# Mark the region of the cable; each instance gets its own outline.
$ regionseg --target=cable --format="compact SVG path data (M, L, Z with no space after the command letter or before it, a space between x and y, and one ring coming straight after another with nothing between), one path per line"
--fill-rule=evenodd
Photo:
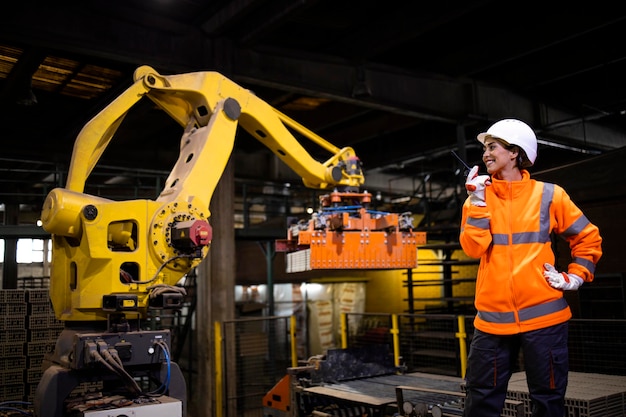
M188 295L186 289L182 287L169 285L165 284L157 284L145 288L148 290L152 290L149 295L150 298L155 298L160 295L164 293L176 292L181 294L184 296Z
M111 365L107 362L101 354L95 350L92 350L91 353L92 358L96 360L96 362L100 363L113 373L118 374L117 370Z
M18 408L14 407L6 406L0 406L0 411L4 411L15 412L25 415L29 415L28 416L32 415L32 412Z
M165 381L162 382L161 386L152 392L145 395L154 396L159 396L167 393L171 379L171 359L169 348L167 344L163 341L156 341L155 345L159 346L164 353L167 365L167 372L166 376Z
M137 394L142 394L142 390L135 379L126 371L124 367L117 362L114 356L110 353L108 349L104 353L106 359L116 371L116 373L128 382L127 386Z
M31 402L21 401L5 401L0 403L0 411L15 412L25 415L29 416L33 415L32 411L23 409L16 407L17 406L31 406L32 404Z
M117 349L113 348L108 348L109 352L113 358L119 366L124 367L123 362L118 353Z
M184 258L190 258L194 259L192 255L177 255L170 258L161 264L151 279L144 281L133 281L132 284L149 284L156 280L158 276L165 266L169 263L177 259Z
M163 349L164 354L166 358L167 366L167 371L165 384L164 391L165 393L169 389L169 385L171 380L171 357L168 345L164 342L160 340L157 344Z
M160 346L164 353L166 359L167 365L167 371L165 383L164 391L165 393L169 389L169 385L171 381L171 357L168 345L164 342L160 341L156 343Z
M140 386L130 373L125 370L123 363L116 349L110 348L102 341L98 342L98 349L91 349L91 356L95 361L104 365L108 370L122 378L125 382L127 387L138 396L146 396L150 397L164 395L168 391L171 380L171 356L168 345L165 341L159 340L153 343L162 350L167 364L167 371L165 379L155 391L148 393L144 393Z
M126 381L127 387L131 389L136 395L142 394L142 390L134 379L123 367L119 365L107 349L102 349L102 355L95 350L92 351L92 355L98 362L103 364L108 369L112 372L119 376Z
M126 385L137 395L154 396L159 396L164 394L168 391L171 378L171 357L168 345L163 341L156 341L155 344L163 351L167 366L166 378L162 383L155 391L145 394L137 382L125 369L116 349L110 348L103 342L99 342L99 350L92 350L91 355L97 362L101 363L109 370L119 376L126 381Z

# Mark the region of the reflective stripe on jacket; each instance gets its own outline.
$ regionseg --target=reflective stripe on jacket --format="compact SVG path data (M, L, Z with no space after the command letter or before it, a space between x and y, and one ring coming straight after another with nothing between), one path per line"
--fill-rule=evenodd
M555 258L551 245L551 232L565 238L571 249L571 261L566 272L576 274L588 282L593 280L596 265L602 255L600 234L597 227L589 221L560 186L531 179L528 171L522 170L522 180L510 182L493 178L485 193L486 208L472 205L466 200L463 207L460 237L461 246L468 256L480 259L475 295L475 306L478 312L474 324L479 330L494 334L514 334L543 328L563 322L571 318L571 311L563 296L563 291L550 287L543 274L545 262L554 265Z

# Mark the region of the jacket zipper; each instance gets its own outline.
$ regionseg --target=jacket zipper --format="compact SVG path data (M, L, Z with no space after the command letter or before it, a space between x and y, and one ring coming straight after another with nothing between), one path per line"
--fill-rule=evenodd
M506 196L508 215L508 240L507 251L509 259L509 282L512 306L514 306L513 310L515 315L516 324L519 326L519 318L516 313L517 309L517 301L515 295L515 285L513 277L514 267L513 244L513 239L512 226L514 222L513 197L513 185L509 182L507 185L507 196Z

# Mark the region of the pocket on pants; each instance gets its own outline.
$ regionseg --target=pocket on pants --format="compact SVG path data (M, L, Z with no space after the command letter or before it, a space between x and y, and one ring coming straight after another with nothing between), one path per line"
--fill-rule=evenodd
M467 384L476 387L493 387L497 385L496 370L496 349L484 348L473 346L468 359L468 371L466 376Z
M557 389L565 387L567 383L569 365L568 346L554 346L550 349L551 361L550 389Z

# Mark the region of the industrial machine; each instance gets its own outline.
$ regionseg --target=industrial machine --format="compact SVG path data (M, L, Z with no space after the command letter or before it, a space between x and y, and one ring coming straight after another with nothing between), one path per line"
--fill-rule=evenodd
M200 72L165 76L146 65L135 70L133 84L84 126L76 140L65 187L52 190L46 198L42 211L43 228L52 234L53 248L50 295L56 317L65 324L53 352L44 359L44 372L35 394L35 413L36 417L99 416L108 408L121 409L123 414L177 417L185 415L186 388L184 378L169 352L170 336L168 331L143 329L142 324L150 309L179 309L185 292L176 284L206 257L212 240L209 203L233 149L238 125L265 145L301 177L307 187L330 191L333 208L338 211L343 196L363 205L368 194L358 192L364 180L359 161L351 147L339 149L278 111L250 92L216 72ZM84 193L87 179L130 109L142 98L148 98L183 127L179 156L159 196L154 200L113 201ZM308 243L322 249L311 255L316 269L367 268L387 268L413 265L417 262L415 248L418 241L405 217L359 210L340 216L322 211L309 231L300 231L301 236L308 235ZM296 139L296 134L314 142L332 155L323 163L315 160ZM342 249L342 241L349 241L350 251L369 248L349 255L350 262L317 262ZM288 250L295 253L306 244L301 242ZM91 387L78 396L83 386ZM350 224L356 221L360 222L357 229ZM355 266L356 257L364 262Z

